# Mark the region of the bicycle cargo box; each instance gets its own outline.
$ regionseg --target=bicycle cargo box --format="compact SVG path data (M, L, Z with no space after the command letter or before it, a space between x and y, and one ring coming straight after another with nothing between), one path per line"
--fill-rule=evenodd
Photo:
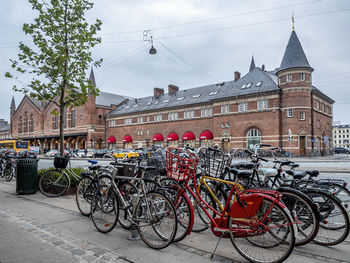
M230 216L233 218L250 218L256 216L261 206L264 196L260 194L255 193L246 195L240 197L241 201L241 205L236 198L236 200L231 207L230 212ZM242 206L243 204L244 208Z
M133 177L134 175L134 173L135 165L129 164L121 164L123 165L118 165L117 167L118 171L118 175L121 176Z
M55 158L54 156L54 167L57 168L62 168L62 169L66 168L69 160L68 158L60 156L56 156Z

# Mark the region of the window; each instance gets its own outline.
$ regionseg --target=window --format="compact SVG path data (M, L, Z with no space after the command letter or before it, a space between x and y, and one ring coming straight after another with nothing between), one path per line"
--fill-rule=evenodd
M140 105L136 104L131 107L135 108L140 107L138 106Z
M33 115L32 113L30 117L29 128L29 132L34 132L34 120Z
M258 100L257 103L257 108L258 110L267 109L268 107L268 100Z
M287 113L288 115L287 116L291 118L292 116L293 118L293 109L288 109Z
M256 83L256 87L260 87L262 83L262 81L260 81Z
M150 122L150 116L147 116L146 119L147 122Z
M253 148L255 144L261 144L261 134L259 130L257 129L252 129L248 131L247 136L247 148L251 149Z
M59 120L58 115L53 115L51 116L52 120L52 129L58 129L58 118Z
M168 120L177 120L178 118L178 113L176 112L172 113L169 113L168 116Z
M194 118L194 111L185 111L184 114L184 119L189 119Z
M141 116L142 117L138 117L138 123L143 123L143 117Z
M214 91L210 93L209 96L212 96L217 94L218 92L219 91Z
M222 105L221 108L221 114L229 113L230 111L230 105L228 104L224 105Z
M246 84L242 85L241 89L245 89L246 88Z
M300 112L300 120L305 120L305 112Z
M147 129L146 134L149 135L150 133L149 129L148 131Z
M246 86L246 88L250 88L252 85L252 83L248 83Z
M125 121L126 126L127 125L132 124L132 119L130 118L126 118Z
M291 82L292 80L292 74L288 74L287 77L287 82Z
M263 108L263 101L262 100L258 100L257 103L257 108L258 110L262 110Z
M318 101L316 101L316 109L319 109L320 107L320 105Z
M18 133L22 133L22 117L20 117L18 123Z
M317 120L316 123L316 128L318 128L319 130L320 126L320 120Z
M70 127L73 128L75 127L75 120L76 112L77 111L73 110L71 112L71 120Z
M305 81L305 73L300 73L300 79L301 81Z
M195 94L197 95L193 95L192 98L196 98L200 97L200 94Z
M177 98L177 101L180 101L184 99L184 97L181 97Z
M110 128L111 127L115 126L115 120L110 120L109 123Z
M281 84L281 78L278 78L278 84Z
M248 111L248 102L243 102L239 104L238 109L239 112L244 112Z
M167 99L162 102L165 103L169 102L169 99Z
M159 114L154 116L154 120L155 122L159 122L162 121L162 114Z
M212 108L203 108L205 109L201 109L201 117L212 117L213 113Z

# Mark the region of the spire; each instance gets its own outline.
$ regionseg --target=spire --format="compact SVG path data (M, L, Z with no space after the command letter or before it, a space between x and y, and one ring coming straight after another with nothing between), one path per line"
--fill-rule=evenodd
M295 32L296 31L292 31L291 35L286 48L280 67L279 66L279 71L286 69L295 68L310 68L313 72L313 69L309 64L299 40Z
M91 68L91 70L89 80L91 81L91 85L94 87L96 87L96 83L94 75L93 68Z
M253 54L252 57L250 67L249 72L256 68Z
M15 111L16 109L15 100L14 99L14 95L12 98L10 109L11 111Z

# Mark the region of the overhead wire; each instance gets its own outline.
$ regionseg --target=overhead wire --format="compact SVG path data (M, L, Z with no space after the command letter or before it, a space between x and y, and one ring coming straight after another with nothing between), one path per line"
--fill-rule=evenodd
M109 63L113 63L113 61L117 60L121 57L123 57L123 56L133 52L134 51L138 50L139 48L144 46L145 44L145 42L142 42L127 49L121 53L118 53L109 57L105 60L104 61L103 65L108 65Z
M158 43L168 50L171 53L185 64L192 68L193 70L197 72L201 75L202 75L206 78L217 83L218 81L210 75L200 69L183 58L168 47L163 44L162 42L158 41Z

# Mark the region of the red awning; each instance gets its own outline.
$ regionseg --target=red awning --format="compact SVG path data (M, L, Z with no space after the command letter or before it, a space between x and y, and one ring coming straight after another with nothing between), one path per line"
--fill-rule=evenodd
M170 133L167 137L167 141L178 141L179 139L178 135L176 134L178 133Z
M186 141L184 140L195 140L195 135L191 132L187 132L183 134L182 139L182 140Z
M107 143L116 143L116 138L113 136L112 136L107 139Z
M157 134L156 133L152 139L152 141L164 141L164 138L162 134L158 133Z
M128 135L124 137L122 141L125 142L132 142L132 137Z
M211 131L207 130L205 131L203 131L200 135L199 139L202 140L206 139L210 140L213 139L213 133Z

